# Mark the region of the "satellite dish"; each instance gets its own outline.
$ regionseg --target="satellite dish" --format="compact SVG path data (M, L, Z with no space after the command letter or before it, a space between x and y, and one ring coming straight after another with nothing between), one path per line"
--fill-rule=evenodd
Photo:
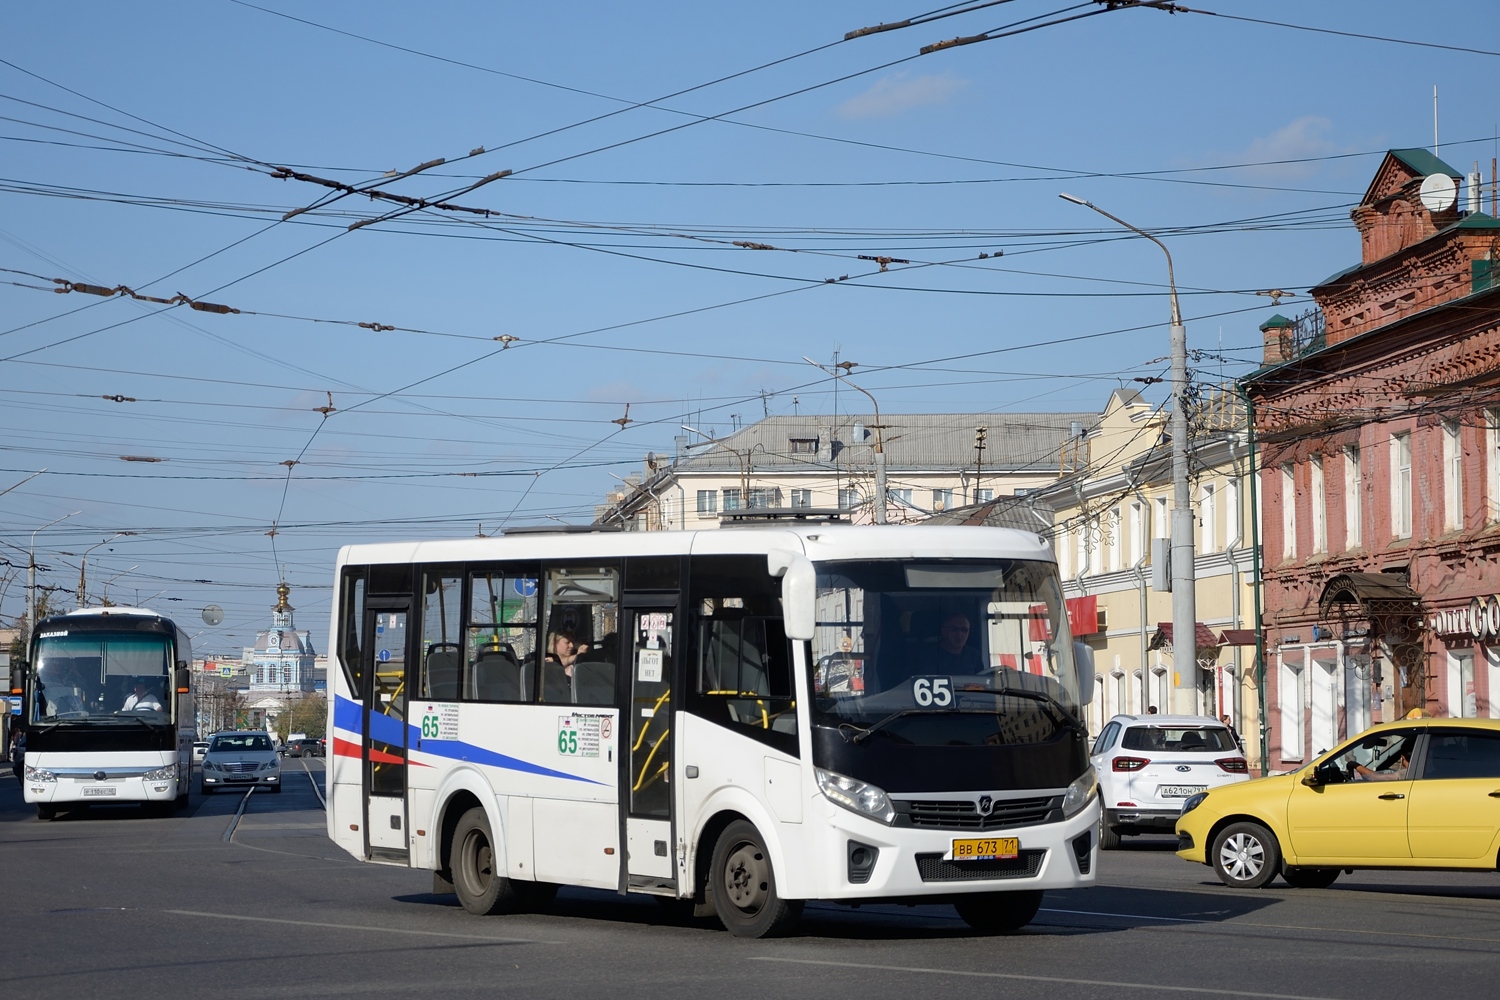
M216 626L222 623L224 616L223 609L216 605L207 605L202 612L202 618L205 623L210 626Z
M1456 204L1457 186L1452 178L1444 174L1428 175L1420 184L1419 195L1421 203L1429 212L1436 213L1452 208Z

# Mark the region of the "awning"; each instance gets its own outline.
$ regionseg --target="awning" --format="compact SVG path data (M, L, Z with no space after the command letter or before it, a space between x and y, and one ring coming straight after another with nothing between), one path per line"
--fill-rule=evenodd
M1325 585L1319 601L1319 615L1325 619L1341 614L1348 617L1352 608L1355 615L1365 617L1421 613L1421 600L1402 576L1384 573L1347 573L1331 577Z
M1228 629L1221 632L1219 640L1221 646L1257 646L1257 634L1255 629Z
M1196 622L1196 647L1201 652L1215 652L1222 644L1217 636L1203 622ZM1173 643L1173 622L1160 622L1149 644L1149 649L1153 650L1171 647Z

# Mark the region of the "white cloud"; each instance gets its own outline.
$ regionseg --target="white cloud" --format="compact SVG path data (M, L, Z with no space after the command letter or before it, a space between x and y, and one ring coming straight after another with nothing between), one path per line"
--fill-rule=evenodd
M880 79L863 93L844 102L835 109L840 117L851 119L895 116L916 108L942 103L969 85L948 73L913 77L901 73Z
M1332 141L1329 135L1333 127L1331 120L1316 116L1303 116L1265 136L1254 138L1246 149L1226 157L1218 162L1259 163L1265 166L1249 168L1252 173L1264 179L1273 178L1287 180L1307 177L1316 173L1322 164L1316 163L1279 163L1273 162L1325 156L1346 151Z

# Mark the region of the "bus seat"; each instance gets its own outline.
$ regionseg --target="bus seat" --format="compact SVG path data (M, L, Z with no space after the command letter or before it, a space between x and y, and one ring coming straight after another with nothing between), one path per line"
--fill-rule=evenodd
M542 701L550 703L572 703L572 684L562 665L556 662L544 661L542 665Z
M473 667L473 697L483 701L519 701L521 696L521 669L509 647L485 649L475 661Z
M574 668L574 692L576 704L609 705L614 703L615 668L613 663L601 660L579 661Z
M457 700L459 692L460 651L457 643L433 643L428 649L424 664L424 697L442 700Z

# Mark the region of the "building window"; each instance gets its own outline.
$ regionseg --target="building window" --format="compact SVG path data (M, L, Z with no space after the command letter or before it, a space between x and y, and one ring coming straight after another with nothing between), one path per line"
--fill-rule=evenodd
M790 449L790 453L794 455L803 454L816 454L818 442L816 438L789 438Z
M975 491L975 503L983 503L991 501L995 498L995 490L992 488L977 488Z
M1462 530L1464 517L1463 500L1462 449L1459 424L1455 422L1443 424L1443 451L1445 526L1448 531Z
M1227 544L1242 542L1243 536L1240 515L1240 498L1241 482L1237 479L1229 479L1225 481L1224 510L1225 539Z
M890 495L905 505L909 506L913 505L913 489L907 488L902 489L892 489L888 490Z
M1296 516L1295 479L1294 466L1289 463L1281 465L1281 498L1283 539L1282 554L1284 559L1294 559L1296 555Z
M1412 533L1412 494L1411 433L1392 434L1390 441L1391 473L1391 502L1392 536L1397 539L1409 538Z
M1281 725L1281 756L1283 760L1301 760L1304 756L1304 710L1306 695L1305 680L1305 664L1306 650L1302 647L1295 647L1282 651L1281 675L1279 689Z
M951 509L954 505L954 490L950 489L934 489L932 492L932 511L939 511Z
M1323 457L1315 454L1310 461L1310 499L1312 526L1312 552L1323 553L1328 551L1326 500Z
M1154 512L1154 524L1152 537L1162 539L1170 538L1170 533L1168 509L1168 499L1165 495L1155 499Z
M1487 518L1490 523L1500 521L1500 410L1488 410L1485 414L1485 445L1487 476Z
M1485 655L1488 669L1487 706L1487 716L1492 719L1500 719L1500 648L1493 646L1485 646Z
M1090 534L1093 527L1085 518L1077 527L1076 532L1075 566L1077 575L1082 576L1086 570L1095 570L1090 561Z
M838 507L842 510L852 510L857 509L860 505L860 497L857 489L849 487L842 487L838 489Z
M1146 523L1145 504L1141 501L1136 501L1131 503L1130 532L1130 552L1129 557L1131 566L1138 566L1142 561L1144 549L1144 539Z
M811 489L794 489L791 490L791 506L794 508L811 508L813 505Z
M1060 577L1065 580L1070 577L1071 531L1065 526L1057 526L1054 531L1053 539Z
M714 490L696 490L697 514L702 515L712 514L717 511L718 491Z
M1216 529L1217 507L1216 484L1206 483L1201 487L1200 504L1201 538L1201 552L1210 553L1217 551L1217 533Z
M727 488L722 491L723 507L723 511L731 511L741 509L742 503L742 494L740 489L734 488Z
M1109 513L1110 545L1109 550L1108 565L1110 572L1116 572L1120 570L1123 557L1124 543L1122 536L1123 520L1120 507L1114 507Z
M748 507L753 508L770 508L779 506L780 498L780 488L753 488L748 491Z
M1347 549L1359 548L1362 543L1362 507L1361 503L1362 485L1361 462L1360 452L1358 446L1350 446L1344 450L1344 476L1345 542Z
M1448 653L1448 716L1454 718L1476 718L1478 714L1478 703L1474 672L1475 665L1472 650L1462 651L1455 650Z

